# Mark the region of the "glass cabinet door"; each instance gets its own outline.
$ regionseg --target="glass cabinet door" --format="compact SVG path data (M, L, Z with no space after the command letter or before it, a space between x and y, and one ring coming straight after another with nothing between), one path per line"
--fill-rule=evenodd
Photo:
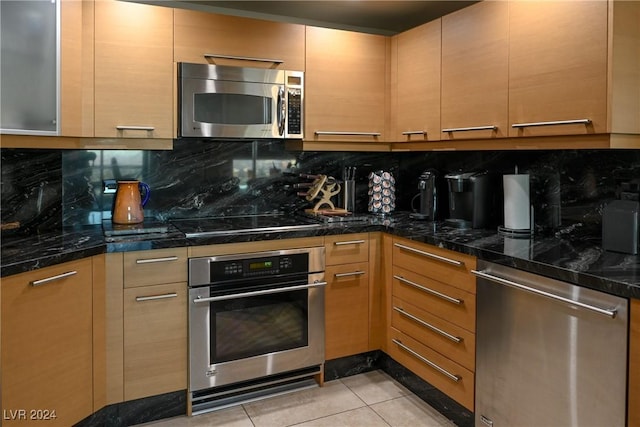
M0 91L0 130L4 133L44 134L58 134L58 85L59 75L58 48L59 0L43 0L27 1L1 0L0 5L1 24L0 29L1 48Z

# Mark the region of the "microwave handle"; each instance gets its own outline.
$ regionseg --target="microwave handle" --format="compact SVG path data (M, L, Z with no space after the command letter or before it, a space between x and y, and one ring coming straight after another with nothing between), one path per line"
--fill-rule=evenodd
M230 55L212 54L204 54L203 56L206 58L215 58L226 59L239 60L259 62L263 62L277 64L281 64L285 61L280 59L262 58L255 57L237 56Z
M278 126L279 136L284 136L285 127L286 119L286 104L285 91L284 87L280 87L278 91L277 106L276 105L277 111Z

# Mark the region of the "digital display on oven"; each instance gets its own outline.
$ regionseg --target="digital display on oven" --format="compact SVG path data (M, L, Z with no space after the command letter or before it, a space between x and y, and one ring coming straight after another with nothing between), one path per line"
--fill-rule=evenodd
M269 260L270 261L266 261L254 262L249 263L249 270L252 271L270 269L273 267L273 262Z

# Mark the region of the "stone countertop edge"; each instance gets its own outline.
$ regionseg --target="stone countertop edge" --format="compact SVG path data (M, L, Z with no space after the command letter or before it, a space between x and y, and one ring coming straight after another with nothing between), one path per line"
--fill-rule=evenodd
M170 233L152 238L142 237L110 242L105 239L100 225L67 230L60 232L22 238L4 238L1 245L0 278L104 253L123 252L178 247L233 243L367 232L385 232L389 234L475 256L479 259L500 264L585 287L628 298L640 298L640 256L611 253L592 243L560 237L535 237L531 240L509 239L492 230L454 229L437 224L413 221L403 214L393 217L392 221L351 222L328 224L318 228L284 232L255 233L187 239L180 233ZM518 251L527 251L524 255L518 256Z

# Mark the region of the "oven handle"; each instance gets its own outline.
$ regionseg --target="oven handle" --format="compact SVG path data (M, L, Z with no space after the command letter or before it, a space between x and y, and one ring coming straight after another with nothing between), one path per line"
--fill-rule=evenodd
M324 286L328 285L326 281L315 281L314 283L289 287L272 289L235 294L225 295L213 297L205 298L201 298L199 297L193 300L194 303L200 303L218 301L247 297L257 296L271 294L286 292Z

